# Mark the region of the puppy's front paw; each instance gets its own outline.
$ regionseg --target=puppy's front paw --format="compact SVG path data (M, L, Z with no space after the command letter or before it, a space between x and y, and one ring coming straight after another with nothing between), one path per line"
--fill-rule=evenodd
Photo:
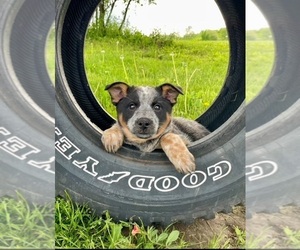
M116 126L114 126L109 129L108 129L103 132L101 140L106 150L107 151L111 153L116 153L118 149L122 146L124 139L124 137L122 131Z
M187 150L184 151L179 153L178 153L173 157L169 157L171 162L172 162L178 172L186 174L193 172L196 168L194 156Z
M162 137L160 142L162 148L168 157L171 162L172 162L178 172L187 174L188 173L195 171L196 166L194 157L189 151L182 139L177 134L169 133Z

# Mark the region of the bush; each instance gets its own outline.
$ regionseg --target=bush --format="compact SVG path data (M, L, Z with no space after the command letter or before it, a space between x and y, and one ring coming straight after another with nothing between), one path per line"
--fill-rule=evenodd
M247 30L246 33L246 40L253 40L264 41L273 40L273 38L271 30L268 28L262 28L258 30Z
M217 31L213 30L205 30L200 32L201 39L205 41L212 40L214 41L218 40L218 36Z

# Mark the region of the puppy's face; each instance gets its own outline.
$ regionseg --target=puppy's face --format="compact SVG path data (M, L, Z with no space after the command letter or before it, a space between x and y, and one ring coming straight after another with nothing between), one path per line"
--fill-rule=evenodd
M176 101L178 95L183 94L180 88L167 83L154 88L150 87L131 87L122 82L116 82L106 87L111 96L112 103L117 106L118 121L125 135L129 141L142 142L159 137L164 132L171 122L171 118L172 108Z

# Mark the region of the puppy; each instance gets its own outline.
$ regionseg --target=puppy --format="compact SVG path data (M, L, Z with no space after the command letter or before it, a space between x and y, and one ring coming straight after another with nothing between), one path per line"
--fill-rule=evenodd
M195 160L193 156L189 151L187 147L190 143L204 137L210 133L205 127L195 121L182 118L172 118L172 108L176 102L179 94L183 94L182 89L169 83L163 84L157 87L134 87L122 82L115 82L105 88L110 94L112 103L116 106L117 112L117 122L110 128L104 131L101 140L106 150L114 153L125 143L133 145L143 152L150 152L157 148L161 148L178 171L182 173L189 173L195 171Z

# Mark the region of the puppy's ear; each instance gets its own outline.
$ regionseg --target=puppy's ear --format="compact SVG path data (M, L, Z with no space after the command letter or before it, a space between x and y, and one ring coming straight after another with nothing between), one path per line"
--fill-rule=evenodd
M129 85L123 82L115 82L105 87L105 91L106 89L109 93L111 97L111 100L114 105L117 105L119 101L123 98L127 96L127 92L129 87Z
M170 101L172 105L176 103L177 102L177 98L179 94L182 94L183 96L183 92L181 88L182 87L171 85L173 84L167 83L165 83L157 87L161 90L162 96Z

